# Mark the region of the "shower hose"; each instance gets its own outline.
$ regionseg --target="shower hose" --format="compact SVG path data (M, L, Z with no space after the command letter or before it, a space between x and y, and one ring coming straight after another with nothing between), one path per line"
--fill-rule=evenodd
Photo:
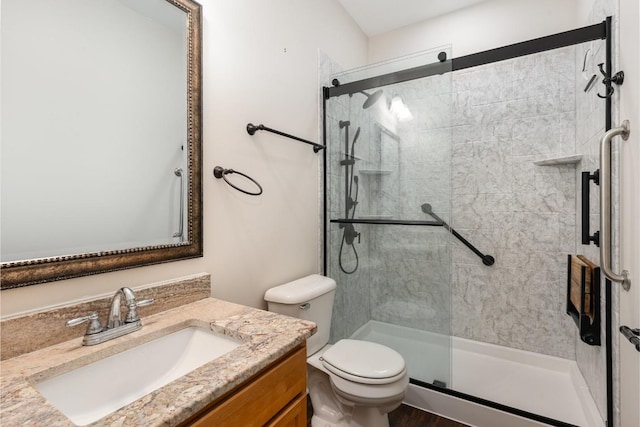
M343 249L346 238L347 229L351 226L353 228L352 224L348 224L344 227L342 239L339 252L339 266L342 271L347 274L352 274L358 269L359 263L359 258L353 239L350 245L353 250L355 258L355 265L352 270L348 270L343 266L342 259ZM349 191L349 199L351 199L351 191L355 180L356 190L355 197L353 206L353 210L350 218L354 220L357 203L359 188L358 179L352 175L351 178L351 185ZM353 175L353 169L352 172Z

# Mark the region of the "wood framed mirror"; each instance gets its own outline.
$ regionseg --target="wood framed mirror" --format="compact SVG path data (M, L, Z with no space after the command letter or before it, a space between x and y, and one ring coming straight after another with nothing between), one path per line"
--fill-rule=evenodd
M3 0L2 5L2 163L0 289L7 289L130 268L198 257L203 255L202 232L202 39L201 5L191 0Z

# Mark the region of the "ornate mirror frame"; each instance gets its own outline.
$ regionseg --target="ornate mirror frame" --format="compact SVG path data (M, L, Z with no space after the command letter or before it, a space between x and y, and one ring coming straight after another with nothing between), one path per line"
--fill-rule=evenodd
M185 242L165 245L141 247L118 250L9 262L0 264L0 290L8 289L131 268L203 256L202 203L202 30L201 5L192 0L164 0L185 12L187 24L187 80L187 151L188 167L186 195L188 208L185 216L187 233Z

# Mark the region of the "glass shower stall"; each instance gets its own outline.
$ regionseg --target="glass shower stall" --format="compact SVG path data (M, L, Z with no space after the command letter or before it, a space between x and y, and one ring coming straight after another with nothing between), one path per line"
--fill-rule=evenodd
M451 62L439 61L448 54L445 48L411 58L415 62L435 63L441 74L333 97L326 101L326 119L328 140L327 163L329 274L340 284L336 296L338 307L332 329L334 339L350 336L390 344L387 339L393 338L393 347L401 352L410 367L410 377L430 382L450 383L450 327L451 235L443 226L451 217L452 82ZM340 74L334 77L334 85L338 85L380 74L380 66ZM429 363L422 363L424 353L429 354ZM385 71L397 64L382 64Z
M552 425L597 425L610 416L606 348L584 340L567 308L567 255L578 253L599 263L596 246L580 246L579 222L597 222L598 212L593 200L591 211L580 212L581 172L597 169L597 140L608 125L607 100L598 94L610 92L600 84L598 65L608 61L603 24L581 32L581 40L470 65L461 66L473 56L452 60L450 46L363 68L333 74L324 92L325 176L325 273L337 281L331 337L333 342L345 338L369 340L389 346L404 356L412 384L458 392ZM605 297L595 303L605 312Z

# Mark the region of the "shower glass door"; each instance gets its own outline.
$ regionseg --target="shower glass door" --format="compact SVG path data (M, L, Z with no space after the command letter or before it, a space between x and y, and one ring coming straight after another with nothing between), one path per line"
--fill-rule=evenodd
M389 346L403 355L412 379L444 386L451 384L451 235L449 231L451 212L452 102L450 46L333 76L325 108L327 154L326 173L327 199L326 274L338 282L332 325L332 342L345 338L368 340ZM419 69L426 75L417 79L411 72Z

